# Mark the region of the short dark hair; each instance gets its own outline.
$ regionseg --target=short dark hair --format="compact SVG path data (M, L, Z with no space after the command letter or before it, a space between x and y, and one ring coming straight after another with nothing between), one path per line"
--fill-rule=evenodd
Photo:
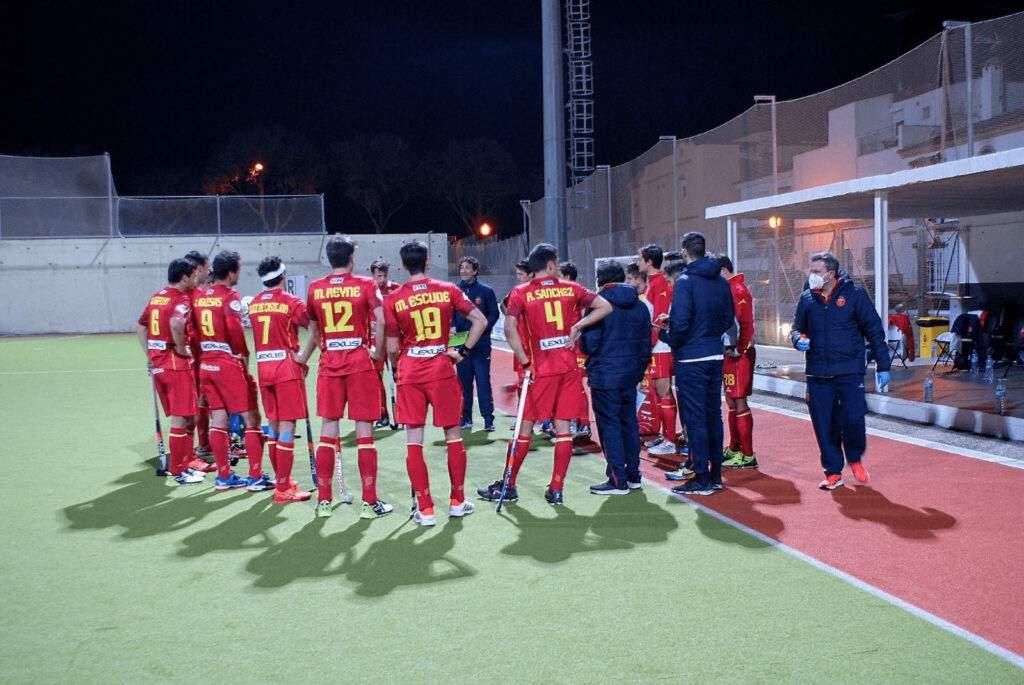
M704 235L699 232L692 231L687 233L683 236L681 241L683 249L694 259L698 259L704 257L706 253L706 244Z
M390 265L387 261L382 259L378 259L373 262L370 267L371 274L374 271L381 271L386 274L389 273Z
M603 286L610 283L621 283L625 281L625 271L620 263L611 259L606 259L598 262L597 269L597 283L599 287Z
M640 255L647 261L651 262L655 268L661 268L664 256L662 248L655 244L651 243L641 248Z
M459 262L460 266L465 263L468 263L473 268L475 273L479 273L480 269L480 264L478 259L472 256L465 256Z
M213 260L211 271L215 280L223 280L230 274L239 270L241 261L239 253L234 251L224 250L216 255Z
M664 261L681 261L684 257L681 251L671 251L664 254Z
M274 287L280 284L283 280L285 274L283 274L269 281L263 281L262 277L266 274L276 271L282 266L282 260L276 256L267 256L258 264L257 272L263 283L266 287Z
M400 249L400 255L403 266L411 275L417 275L425 272L428 255L428 248L426 244L421 241L415 240L404 243Z
M632 262L626 265L625 271L627 275L635 278L639 276L641 272L639 266L637 262Z
M529 263L528 259L524 258L515 263L515 267L521 270L526 273L533 273L530 269Z
M674 261L665 268L665 272L666 276L673 279L679 276L685 268L685 264L680 261Z
M573 261L564 261L559 264L559 273L564 277L572 281L576 281L578 278L578 270Z
M732 260L728 256L724 254L720 254L716 256L719 263L720 270L722 268L726 269L729 273L734 273L734 268Z
M187 253L184 257L186 259L193 262L198 266L207 264L208 260L207 256L203 253L197 250L192 250Z
M551 261L557 261L558 254L556 249L553 245L546 243L538 243L530 252L528 258L530 273L537 273L545 270Z
M186 258L178 258L171 261L168 267L167 274L167 280L169 284L178 284L182 279L192 275L197 268L197 264L193 261Z
M827 270L838 273L840 269L840 265L838 260L833 253L826 251L818 252L812 254L809 261L812 263L816 261L822 261L825 263Z
M353 255L356 248L356 243L351 238L340 236L334 236L327 241L325 248L325 253L332 268L342 268L347 267L351 264Z

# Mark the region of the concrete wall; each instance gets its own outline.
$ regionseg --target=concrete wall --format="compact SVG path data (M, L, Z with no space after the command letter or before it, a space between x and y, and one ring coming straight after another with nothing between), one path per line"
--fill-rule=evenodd
M165 283L168 261L193 249L212 254L223 249L238 250L244 262L238 288L244 296L262 290L254 269L261 258L273 254L282 257L290 276L304 275L308 282L329 270L323 252L324 235L293 235L289 236L191 236L159 238L98 239L0 240L0 335L119 332L132 331L149 295ZM367 275L370 262L381 257L390 262L392 280L405 281L398 254L401 244L414 237L430 245L430 276L447 279L447 237L442 234L354 235L360 247L356 254L356 271Z

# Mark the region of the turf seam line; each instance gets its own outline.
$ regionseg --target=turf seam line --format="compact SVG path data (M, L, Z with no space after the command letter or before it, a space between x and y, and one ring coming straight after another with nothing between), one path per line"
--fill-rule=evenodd
M132 368L93 369L40 370L0 371L0 375L31 375L54 374L89 373L99 373L122 372L136 371L141 372L146 370L141 367L136 367Z

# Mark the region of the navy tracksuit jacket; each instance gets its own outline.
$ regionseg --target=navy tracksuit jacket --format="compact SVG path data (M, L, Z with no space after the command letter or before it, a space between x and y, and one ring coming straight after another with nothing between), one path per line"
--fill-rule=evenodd
M471 285L461 280L458 286L482 313L487 320L487 328L466 359L459 363L456 368L463 392L463 411L462 422L467 423L472 420L473 394L474 379L476 384L480 413L486 423L493 423L494 417L493 398L490 377L491 343L491 332L498 318L499 312L495 293L491 287L476 279ZM468 319L456 313L452 323L457 331L468 331L471 326Z

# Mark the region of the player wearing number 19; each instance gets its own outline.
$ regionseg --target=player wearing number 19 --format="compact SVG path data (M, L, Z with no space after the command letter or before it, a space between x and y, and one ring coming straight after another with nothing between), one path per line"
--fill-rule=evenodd
M332 268L331 274L312 282L308 288L307 305L309 317L316 324L298 360L304 364L314 349L321 349L317 381L317 414L322 418L322 431L315 458L316 462L318 494L317 516L324 517L331 515L332 483L336 452L340 456L339 421L347 409L348 418L355 421L358 462L362 485L363 504L361 517L370 519L391 513L393 507L376 497L377 453L373 435L373 424L381 415L379 379L373 363L383 355L384 335L383 313L376 284L372 279L352 274L356 243L348 237L335 236L326 243L325 252ZM371 325L378 327L374 348L369 347Z
M397 421L406 427L407 449L407 468L416 499L415 522L428 527L436 523L427 470L423 455L423 438L428 406L432 408L434 425L444 429L451 486L449 516L460 517L473 513L473 504L464 500L466 456L459 425L462 413L462 391L453 366L466 358L487 327L486 318L456 285L431 279L425 274L429 264L427 245L418 241L411 241L402 246L400 253L403 265L410 275L410 280L385 298L384 309L388 352L393 368L397 368ZM448 349L447 340L455 311L470 320L471 326L466 342L455 349Z

